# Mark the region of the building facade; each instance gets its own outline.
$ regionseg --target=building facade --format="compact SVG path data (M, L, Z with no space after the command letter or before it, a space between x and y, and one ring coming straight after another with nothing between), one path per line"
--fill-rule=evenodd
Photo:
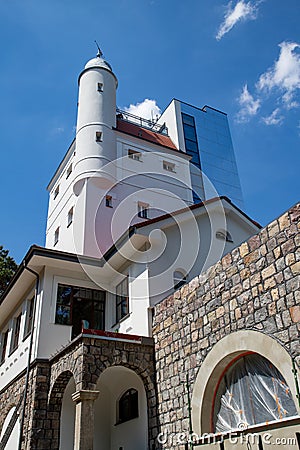
M76 137L49 184L49 207L47 225L46 247L31 247L0 301L0 450L114 450L216 448L206 435L211 434L220 450L232 448L232 432L239 436L238 449L250 448L242 439L256 433L254 448L263 449L265 433L271 433L273 441L265 448L276 449L276 438L289 439L289 449L299 448L299 300L299 204L263 230L234 204L242 200L226 115L209 108L199 110L174 100L156 123L116 110L117 78L99 50L97 57L88 62L79 78L79 101ZM243 379L254 388L256 401L252 401ZM206 165L213 182L209 184L201 171Z

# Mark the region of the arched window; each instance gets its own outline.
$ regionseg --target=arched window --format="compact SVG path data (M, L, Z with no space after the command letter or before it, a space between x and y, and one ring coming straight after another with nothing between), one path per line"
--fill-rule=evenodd
M185 284L187 280L187 276L181 271L179 270L175 270L173 274L174 290L176 290L180 288L181 286Z
M216 238L221 240L225 240L227 242L233 242L233 240L231 234L227 231L223 229L221 229L216 232Z
M241 429L253 425L275 420L280 420L290 416L298 415L293 401L289 387L280 373L273 364L263 357L257 354L249 354L240 358L229 367L221 379L215 395L213 416L215 432L225 432L234 429Z
M123 394L119 400L118 405L118 423L122 423L138 417L138 392L136 389L132 388L130 389L129 389Z

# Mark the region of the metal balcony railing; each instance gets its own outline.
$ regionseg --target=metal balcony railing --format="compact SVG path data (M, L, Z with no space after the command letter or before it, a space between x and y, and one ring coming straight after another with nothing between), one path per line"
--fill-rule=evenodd
M154 120L147 119L137 116L134 115L126 111L120 110L122 109L117 108L116 110L117 116L118 119L126 121L147 129L148 129L156 133L158 133L169 136L168 135L168 128L167 128L165 123L161 124L157 123L158 119Z

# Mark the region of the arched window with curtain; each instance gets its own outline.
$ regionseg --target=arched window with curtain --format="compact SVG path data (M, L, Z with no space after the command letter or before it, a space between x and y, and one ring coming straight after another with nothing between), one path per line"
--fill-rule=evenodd
M297 415L297 411L289 388L286 382L281 374L273 364L265 358L257 354L247 354L231 364L223 375L217 387L214 401L213 416L214 432L225 432L234 429L239 429L248 427L253 425L286 418Z
M187 276L186 275L183 271L179 270L177 270L173 272L173 276L174 290L176 290L178 289L185 284L187 280Z
M122 423L138 417L139 414L138 409L138 392L135 388L130 388L121 396L118 402L118 418L117 423Z

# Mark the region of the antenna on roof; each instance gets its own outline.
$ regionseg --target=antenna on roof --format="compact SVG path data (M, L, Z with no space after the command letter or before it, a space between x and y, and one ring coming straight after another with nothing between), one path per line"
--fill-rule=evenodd
M101 58L103 55L103 54L96 40L94 41L96 45L98 50L97 55L97 57Z

